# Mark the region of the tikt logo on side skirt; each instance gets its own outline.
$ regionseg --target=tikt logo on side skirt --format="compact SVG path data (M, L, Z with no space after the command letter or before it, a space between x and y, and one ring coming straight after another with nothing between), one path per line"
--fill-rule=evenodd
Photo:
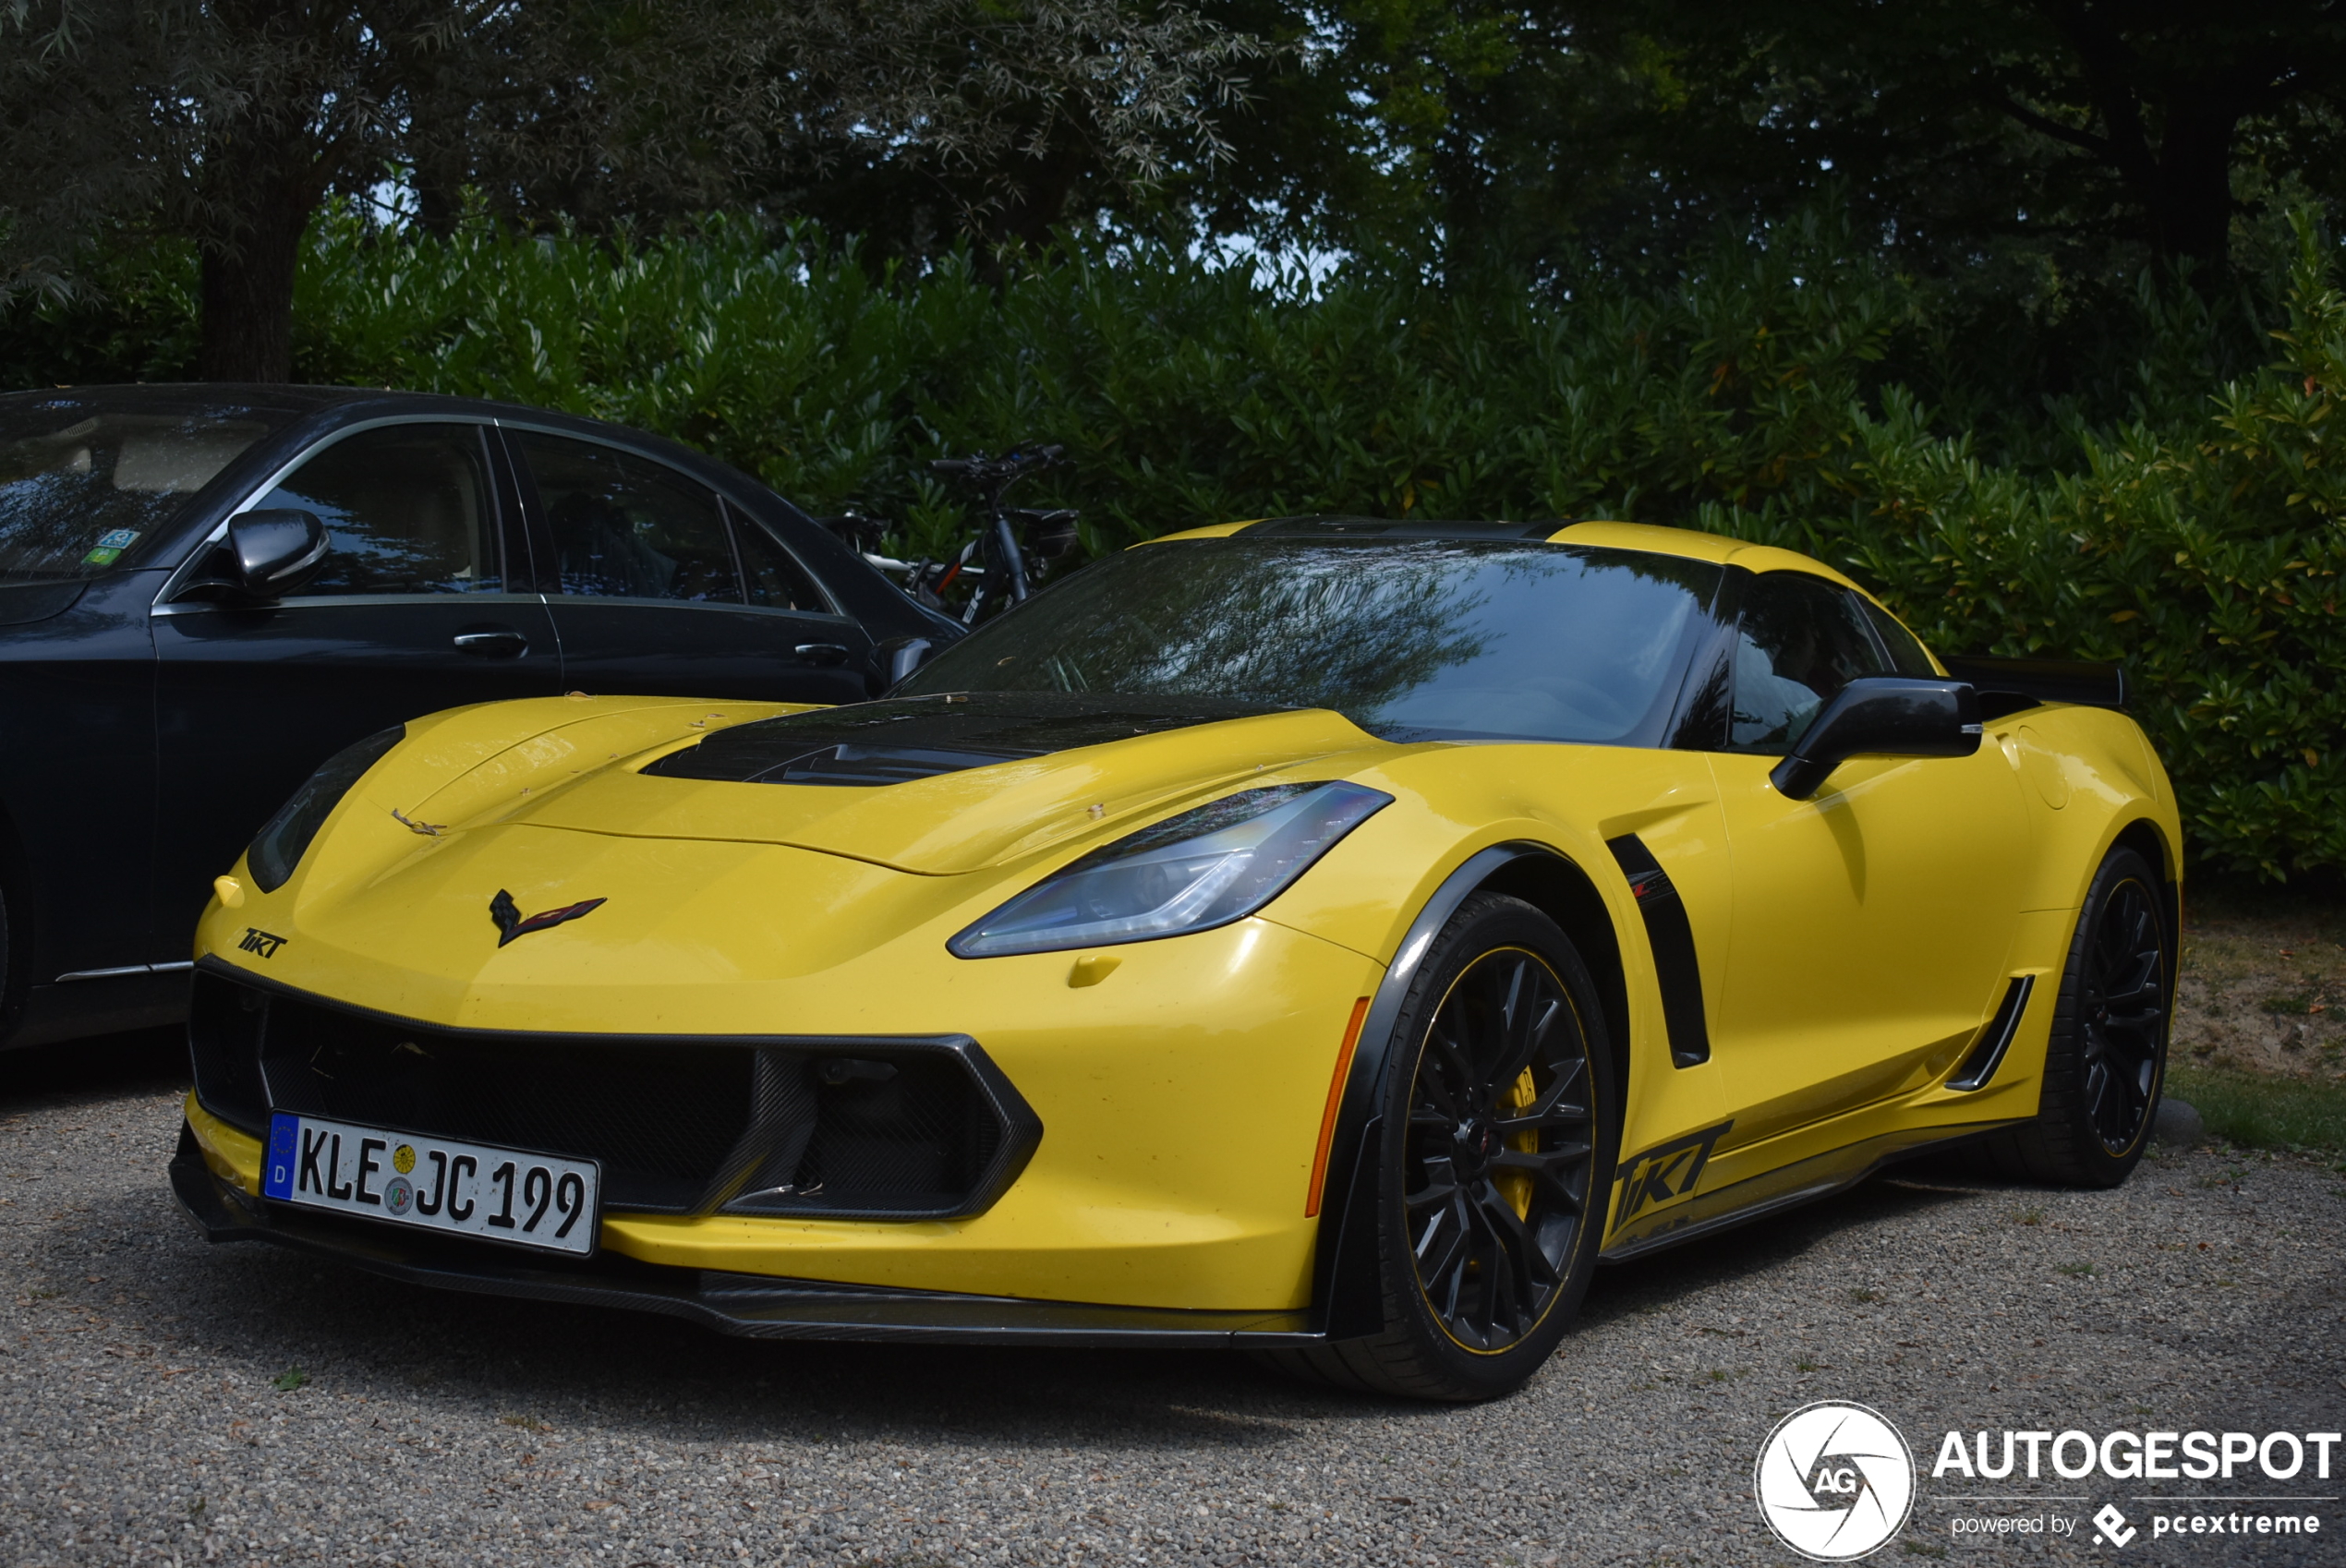
M555 926L583 917L607 902L607 899L598 898L524 917L510 892L501 889L490 901L490 912L501 934L498 945L501 948L521 936Z

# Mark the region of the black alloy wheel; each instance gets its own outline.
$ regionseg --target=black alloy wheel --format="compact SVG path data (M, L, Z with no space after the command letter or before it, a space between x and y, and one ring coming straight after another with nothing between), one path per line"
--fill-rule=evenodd
M1433 1016L1411 1086L1402 1163L1407 1237L1419 1287L1443 1331L1461 1347L1480 1354L1505 1350L1538 1328L1568 1276L1577 1234L1590 1212L1592 1130L1585 1038L1561 981L1542 955L1519 947L1482 953L1460 973Z
M1515 898L1481 892L1465 900L1433 943L1410 984L1381 1055L1376 1219L1383 1330L1374 1335L1265 1357L1287 1371L1345 1387L1457 1402L1512 1393L1537 1371L1566 1331L1588 1288L1605 1223L1619 1128L1613 1060L1595 984L1569 939L1545 913Z
M2161 1095L2173 1000L2173 949L2161 882L2147 862L2133 849L2119 847L2107 855L2087 892L2063 970L2047 1047L2038 1114L2034 1120L1998 1134L1983 1147L1989 1164L2001 1174L2061 1185L2108 1188L2122 1184L2143 1155Z
M2081 1033L2085 1109L2105 1152L2123 1155L2136 1145L2152 1114L2160 1076L2167 1029L2166 947L2152 890L2144 881L2130 875L2111 887L2086 950L2078 999L2076 1027Z

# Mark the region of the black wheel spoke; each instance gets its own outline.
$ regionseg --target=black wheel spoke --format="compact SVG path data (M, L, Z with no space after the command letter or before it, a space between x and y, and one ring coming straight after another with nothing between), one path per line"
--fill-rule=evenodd
M2171 1000L2165 935L2150 891L2139 879L2129 877L2111 887L2094 912L2095 925L2083 943L2075 998L2079 1105L2095 1135L2113 1155L2130 1149L2139 1140L2150 1108L2167 1031Z
M1590 1223L1594 1160L1587 1043L1572 1003L1550 962L1526 948L1489 951L1464 968L1437 1008L1420 1049L1406 1119L1404 1211L1418 1279L1427 1302L1452 1338L1476 1351L1502 1350L1531 1332L1546 1317L1576 1257L1581 1225Z

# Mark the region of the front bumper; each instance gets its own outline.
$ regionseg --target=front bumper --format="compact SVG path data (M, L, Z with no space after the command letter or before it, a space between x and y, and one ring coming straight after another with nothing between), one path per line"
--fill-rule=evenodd
M1152 1309L841 1285L652 1264L609 1252L581 1263L549 1263L483 1244L446 1241L362 1221L311 1214L256 1199L214 1174L192 1128L185 1124L170 1172L175 1193L212 1243L259 1239L340 1261L402 1283L524 1298L645 1311L680 1318L728 1333L756 1338L1150 1348L1266 1348L1319 1343L1304 1312Z
M705 1189L673 1201L615 1183L626 1150L571 1146L564 1125L438 1127L393 1105L289 1101L264 1084L205 1096L189 1110L217 1175L257 1193L261 1110L271 1106L604 1161L608 1176L600 1250L689 1272L816 1280L865 1289L1254 1316L1310 1309L1320 1220L1309 1212L1315 1149L1346 1019L1379 972L1368 958L1260 918L1191 936L1129 946L1106 983L1071 985L1067 954L935 963L889 977L824 973L773 986L636 983L628 966L609 963L598 1029L584 1029L594 989L584 974L565 988L494 986L429 1024L412 1021L414 1000L343 983L331 953L262 975L251 961L208 957L206 972L248 992L290 993L345 1013L381 1006L376 1020L410 1019L392 1041L464 1051L475 1041L689 1052L787 1020L797 1032L758 1045L812 1041L861 1056L949 1038L975 1041L1046 1130L1017 1177L991 1201L929 1206L927 1216L750 1212ZM617 1126L630 1108L606 1096L592 1108L599 1126ZM612 1032L629 1023L661 1031L631 1044Z

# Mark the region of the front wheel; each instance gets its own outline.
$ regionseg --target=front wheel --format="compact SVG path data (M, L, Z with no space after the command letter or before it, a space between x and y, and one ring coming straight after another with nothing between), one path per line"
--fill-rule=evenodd
M2087 893L2062 973L2047 1050L2038 1115L2034 1121L1996 1136L1987 1146L1991 1164L2004 1174L2068 1186L2112 1188L2124 1181L2142 1157L2162 1091L2172 1006L2172 936L2160 911L2160 886L2150 865L2135 850L2121 847L2107 855Z
M1347 1386L1437 1400L1481 1400L1513 1393L1536 1372L1566 1331L1590 1282L1604 1222L1618 1135L1611 1057L1592 981L1567 936L1541 911L1516 899L1479 893L1463 904L1436 942L1402 1007L1385 1072L1378 1231L1384 1330L1373 1337L1279 1355L1280 1365Z

